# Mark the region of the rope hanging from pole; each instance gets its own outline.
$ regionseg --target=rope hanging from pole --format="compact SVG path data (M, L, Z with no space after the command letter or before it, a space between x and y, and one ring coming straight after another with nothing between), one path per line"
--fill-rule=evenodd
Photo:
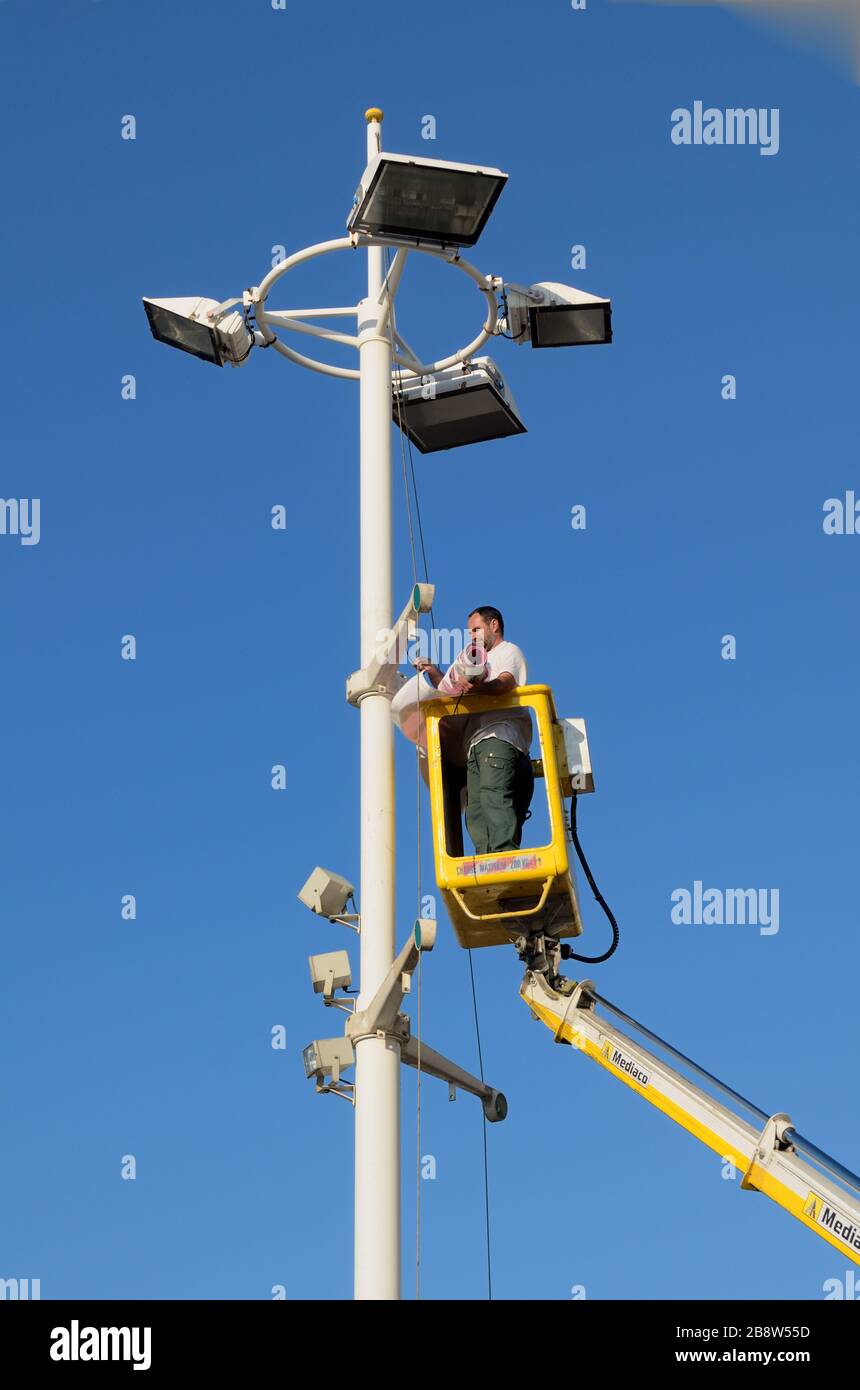
M421 1021L422 986L422 953L419 957L417 971L417 1068L416 1137L416 1239L415 1262L415 1300L420 1302L421 1226L421 1084L422 1080L421 1057L422 1026ZM404 432L400 427L401 455L413 584L418 584L418 575L411 501L404 446ZM417 917L421 918L421 797L420 748L416 742L416 761ZM394 300L388 291L388 325L393 357L395 352ZM421 540L425 582L429 582L422 533ZM390 270L391 252L386 247L385 256L386 277ZM401 424L401 404L399 390L397 396L398 423ZM402 372L398 364L395 368L399 383ZM416 699L416 718L419 714L419 701ZM415 481L413 466L412 473L413 486ZM415 496L417 508L417 489Z
M395 358L395 396L401 448L401 455L413 582L418 583L418 572L412 509L413 496L425 583L430 581L412 446L412 442L402 427L401 392L404 371ZM418 1040L417 1071L416 1242L416 1300L420 1300L421 1232L421 1078L421 1007L422 999L421 958L419 956L417 990L417 1024ZM484 1189L488 1299L492 1301L492 1284L487 1129L486 1115L482 1112ZM422 916L421 806L420 745L416 741L416 801L418 916ZM472 954L469 950L469 965L478 1054L480 1078L484 1081L483 1061L480 1028ZM388 293L388 329L394 355L397 330L394 300ZM386 275L390 269L390 250L385 249ZM416 718L420 712L420 698L416 696ZM435 629L435 613L430 608L431 624Z

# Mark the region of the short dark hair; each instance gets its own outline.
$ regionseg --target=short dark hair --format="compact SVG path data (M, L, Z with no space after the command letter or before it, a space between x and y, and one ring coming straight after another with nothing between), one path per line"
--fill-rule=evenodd
M478 613L486 623L495 619L498 621L500 633L504 636L504 620L502 614L496 607L490 606L481 606L471 609L469 614Z

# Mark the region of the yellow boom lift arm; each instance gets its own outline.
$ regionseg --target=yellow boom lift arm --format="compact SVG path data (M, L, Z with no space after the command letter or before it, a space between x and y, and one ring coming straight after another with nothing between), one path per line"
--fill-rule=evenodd
M556 1042L574 1046L650 1104L656 1107L742 1173L741 1188L762 1192L841 1253L860 1265L860 1178L796 1132L788 1114L767 1115L599 995L590 981L576 982L556 977L552 986L544 973L527 970L519 993L534 1016L550 1029ZM612 1021L618 1019L653 1045L648 1047ZM718 1090L733 1103L733 1110L709 1092ZM671 1062L657 1055L657 1050L669 1055ZM743 1108L751 1118L742 1118L738 1110Z

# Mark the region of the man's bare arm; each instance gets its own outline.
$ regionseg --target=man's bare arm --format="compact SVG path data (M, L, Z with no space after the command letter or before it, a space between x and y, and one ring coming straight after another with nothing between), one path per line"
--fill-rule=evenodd
M425 659L418 659L414 663L417 670L426 675L435 688L438 688L444 673L435 665Z
M517 683L515 677L509 672L503 672L499 677L489 680L472 682L471 687L477 693L496 695L505 694L516 688Z

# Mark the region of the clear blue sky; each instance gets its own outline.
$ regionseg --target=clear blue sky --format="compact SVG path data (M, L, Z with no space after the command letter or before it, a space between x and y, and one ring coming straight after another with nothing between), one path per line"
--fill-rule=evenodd
M140 295L237 294L267 273L273 252L340 235L364 160L364 108L382 105L388 149L500 165L511 176L474 260L513 280L566 280L613 297L615 344L585 354L495 347L530 430L521 438L416 460L438 621L460 625L474 603L494 602L563 713L587 716L598 790L581 805L580 827L594 870L623 927L619 954L594 974L603 993L850 1165L860 1164L856 1087L858 944L857 536L825 536L822 503L856 487L857 87L820 52L721 9L496 1L457 8L204 2L8 3L0 9L6 222L2 496L42 500L39 545L1 535L3 1040L2 1277L40 1277L43 1296L267 1298L277 1283L294 1299L351 1295L352 1133L347 1106L312 1094L299 1052L335 1027L309 989L307 954L354 943L308 916L294 895L316 862L357 876L358 717L343 701L344 677L357 666L357 391L258 352L244 370L219 372L150 339ZM487 1077L509 1095L510 1119L489 1132L495 1294L563 1300L581 1283L591 1298L816 1297L849 1263L770 1203L721 1179L718 1159L529 1019L512 950L475 953ZM422 1151L436 1156L437 1179L422 1183L424 1296L480 1299L485 1291L479 1107L425 1082ZM430 355L467 342L483 310L468 283L431 265L405 286L399 327ZM423 972L427 1042L476 1068L467 960L446 924ZM780 889L780 932L672 924L670 893L699 879L707 886ZM780 108L780 150L672 145L670 112L694 104ZM398 901L404 933L417 903L414 764L403 740L398 748ZM303 275L280 301L347 303L359 296L359 257ZM404 1291L414 1288L415 1085L404 1075ZM396 600L405 599L412 578L399 477ZM584 951L602 950L607 930L586 888ZM434 889L426 814L423 891ZM586 244L587 270L570 271L572 244ZM137 1181L120 1180L122 1155L136 1155ZM571 531L571 506L587 506L587 530ZM137 921L121 920L120 899L136 894ZM287 790L270 789L274 763L287 765ZM137 636L137 661L119 659L126 633ZM723 374L737 376L737 400L721 400ZM737 637L737 660L720 659L723 634ZM268 524L276 503L287 507L284 533ZM123 375L136 376L137 399L121 399ZM426 114L437 120L436 142L420 139ZM282 1023L288 1049L269 1046Z

